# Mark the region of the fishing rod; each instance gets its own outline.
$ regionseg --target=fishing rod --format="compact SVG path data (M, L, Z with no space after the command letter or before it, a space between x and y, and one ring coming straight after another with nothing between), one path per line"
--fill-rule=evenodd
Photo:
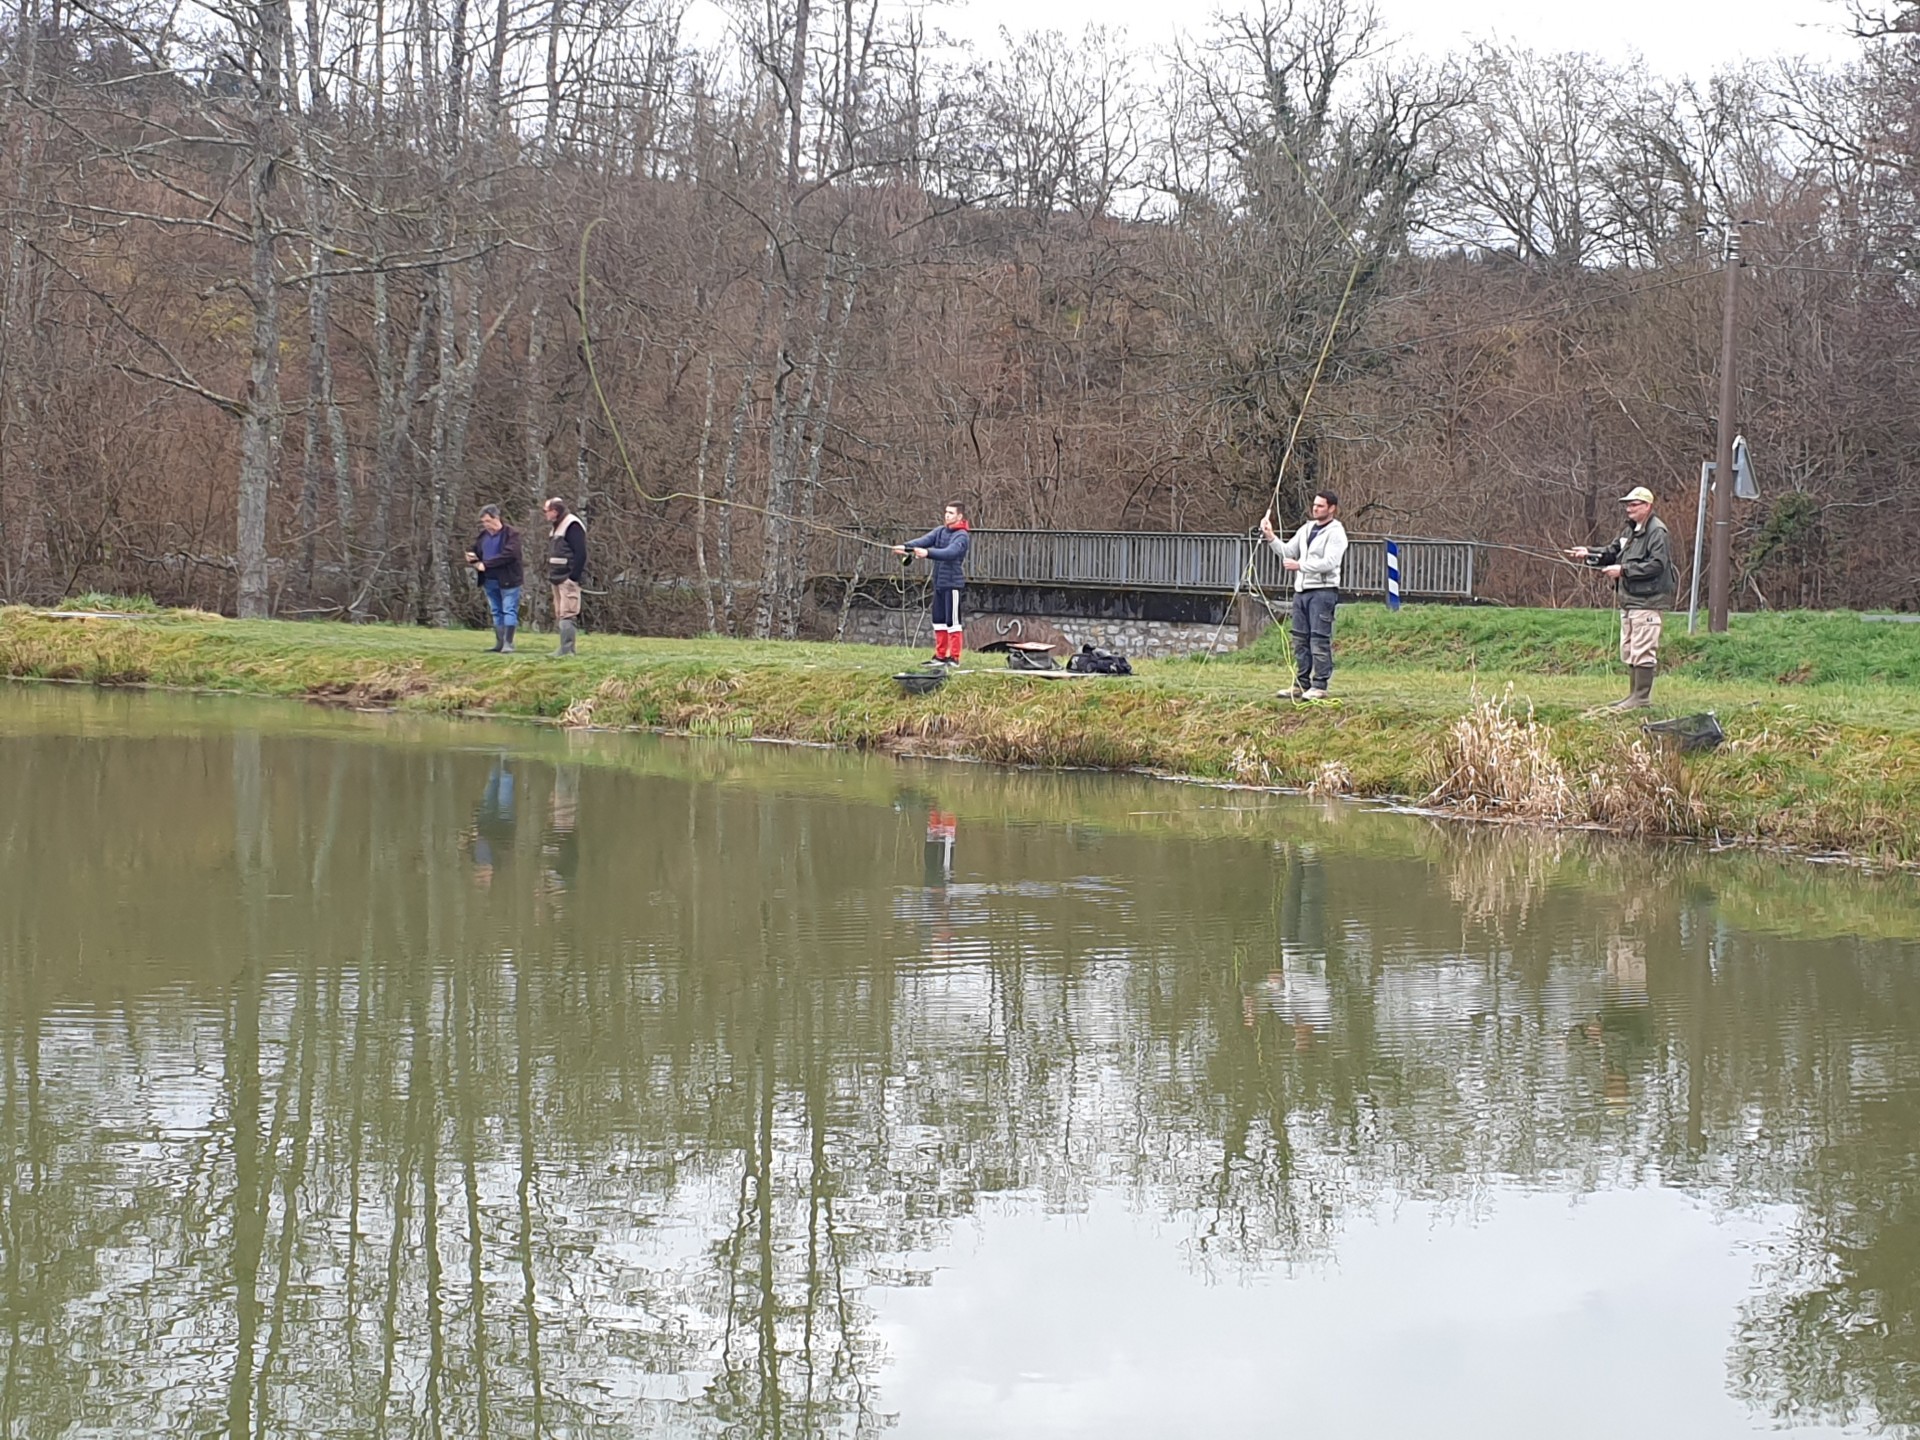
M596 216L583 230L578 253L578 280L577 313L581 324L582 352L592 387L633 490L644 501L661 505L674 500L687 500L757 514L875 548L892 551L891 543L822 522L746 502L712 497L699 492L673 491L656 495L646 491L631 460L624 437L602 385L595 362L587 313L587 246L592 232L604 219Z
M1280 493L1308 410L1367 257L1347 226L1334 211L1284 138L1276 134L1273 138L1292 165L1306 189L1355 257L1333 316L1329 324L1288 435L1263 520L1263 528L1270 524L1280 499ZM1246 563L1211 643L1202 658L1204 663L1214 655L1224 630L1226 614L1231 611L1241 589L1254 584L1254 570L1259 543L1257 538L1251 543ZM1271 613L1273 607L1262 592L1261 599Z
M1581 569L1588 569L1582 562L1570 560L1562 552L1545 550L1503 542L1440 536L1401 536L1408 543L1422 542L1472 546L1478 550L1493 550L1506 551ZM1391 533L1349 532L1350 538L1361 540L1393 540Z
M1465 542L1455 541L1442 543L1465 543L1477 549L1505 551L1577 570L1586 575L1595 576L1599 573L1584 563L1568 559L1564 554L1506 543L1474 540ZM1283 621L1281 610L1259 582L1251 560L1242 583L1260 602L1267 612L1271 622L1277 625ZM1225 622L1224 615L1214 640L1216 646ZM1361 539L1390 539L1386 536L1360 535ZM1259 544L1256 540L1251 558L1257 558ZM1202 655L1202 662L1211 658L1212 649ZM1238 587L1234 596L1229 598L1228 611L1238 593Z
M1331 208L1283 139L1279 143L1315 200L1355 255L1340 298L1328 327L1290 430L1276 474L1263 522L1269 525L1280 500L1280 492L1308 411L1366 259L1365 255L1351 233Z
M747 502L713 497L700 492L679 490L654 495L642 485L598 373L587 315L587 252L592 232L606 217L594 217L583 230L578 253L577 310L581 325L582 353L594 392L632 489L642 500L657 504L685 500L746 511L889 552L895 549L889 542L823 522ZM1352 250L1354 259L1289 433L1263 519L1269 524L1279 501L1281 488L1334 342L1354 292L1366 256L1284 141L1281 145L1309 192ZM1243 587L1254 590L1271 615L1276 609L1254 577L1259 541L1253 539L1245 567L1228 602L1228 612ZM1585 570L1583 566L1554 553L1505 543L1474 541L1480 548L1501 550ZM1210 659L1224 630L1225 615L1203 660ZM911 553L900 557L903 567L911 564Z
M1542 550L1500 542L1476 541L1465 542L1479 549L1505 551L1547 561L1567 567L1590 572L1590 568L1582 562L1571 560L1561 553Z

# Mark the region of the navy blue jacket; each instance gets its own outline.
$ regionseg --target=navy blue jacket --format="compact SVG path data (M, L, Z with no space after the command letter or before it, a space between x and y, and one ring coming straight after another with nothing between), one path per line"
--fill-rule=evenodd
M487 562L478 579L495 581L504 589L521 588L524 583L523 554L521 535L513 526L504 524L499 534L500 550L493 560ZM488 534L482 529L469 548L474 555L484 555L483 546Z
M905 544L909 551L924 548L933 564L933 583L940 588L959 589L965 587L963 564L970 547L970 532L964 525L957 527L943 526Z

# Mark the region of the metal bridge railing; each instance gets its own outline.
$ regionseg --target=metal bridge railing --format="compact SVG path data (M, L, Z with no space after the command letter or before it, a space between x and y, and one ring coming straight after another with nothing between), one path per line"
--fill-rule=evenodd
M975 529L966 571L971 584L1230 594L1241 584L1251 555L1255 584L1270 592L1291 588L1278 556L1249 536L1229 533L1170 533ZM1474 599L1475 560L1472 542L1396 538L1401 558L1401 591L1406 598ZM1342 591L1348 594L1385 594L1385 541L1381 538L1353 538L1343 564ZM842 538L836 542L827 574L846 577L856 572L872 577L880 570L871 553Z

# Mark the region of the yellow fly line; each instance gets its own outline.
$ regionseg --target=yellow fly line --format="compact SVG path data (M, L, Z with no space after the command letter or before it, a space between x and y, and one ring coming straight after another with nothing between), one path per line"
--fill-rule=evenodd
M655 495L643 487L598 372L587 315L587 251L592 232L606 217L594 217L583 230L578 251L577 310L580 321L582 353L593 390L634 493L645 502L662 504L675 500L687 500L761 515L876 548L891 550L889 542L745 501L720 499L698 492L677 490ZM1290 147L1275 137L1306 189L1355 256L1339 300L1322 341L1288 436L1263 518L1271 522L1305 420L1366 259L1364 251L1324 197ZM1252 589L1272 615L1275 607L1258 585L1254 571L1258 550L1256 541L1228 602L1228 614L1241 589ZM1215 654L1226 623L1224 616L1202 660ZM1566 563L1563 558L1539 552L1521 551ZM1518 551L1523 547L1497 546Z
M1290 430L1275 477L1263 521L1271 524L1279 502L1281 490L1312 400L1365 262L1365 254L1347 226L1333 210L1291 148L1277 133L1273 139L1297 172L1305 188L1355 256L1334 313L1325 334ZM1227 620L1242 588L1252 589L1272 616L1275 609L1258 584L1254 573L1259 543L1256 539L1250 546L1245 565L1211 643L1201 657L1204 664L1216 653Z

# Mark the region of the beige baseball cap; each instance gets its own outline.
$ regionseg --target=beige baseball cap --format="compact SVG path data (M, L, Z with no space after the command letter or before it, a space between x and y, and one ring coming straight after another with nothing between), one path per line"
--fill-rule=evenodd
M1622 503L1640 503L1653 504L1655 496L1647 487L1639 486L1632 489L1620 498Z

